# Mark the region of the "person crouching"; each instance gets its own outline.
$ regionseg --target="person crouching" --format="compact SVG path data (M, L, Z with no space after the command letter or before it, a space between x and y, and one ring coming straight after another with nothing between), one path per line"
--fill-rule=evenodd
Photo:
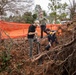
M57 38L56 35L56 31L51 31L50 29L46 29L48 41L49 43L45 48L45 50L49 50L51 46L52 46L54 42L57 44L58 44Z

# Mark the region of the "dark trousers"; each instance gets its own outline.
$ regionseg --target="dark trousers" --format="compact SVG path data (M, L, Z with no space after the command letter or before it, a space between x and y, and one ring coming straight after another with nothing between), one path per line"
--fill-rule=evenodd
M55 33L51 38L51 45L53 45L54 41L57 45L58 43L58 41Z
M47 33L46 32L46 25L41 25L41 38L43 38L43 32Z

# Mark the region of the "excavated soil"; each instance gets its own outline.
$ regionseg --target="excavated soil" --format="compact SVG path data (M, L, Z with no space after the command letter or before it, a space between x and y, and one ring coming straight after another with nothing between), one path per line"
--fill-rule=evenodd
M76 27L75 22L73 26L72 25L72 30L68 30L68 28L65 32L64 30L61 36L58 36L58 38L59 44L55 44L51 47L49 51L44 50L44 49L48 42L47 43L47 39L41 39L40 43L41 43L40 49L40 53L38 55L37 52L37 47L36 43L34 43L33 52L33 58L30 59L29 56L29 46L28 41L24 36L23 38L11 39L10 38L5 40L0 43L0 75L76 75Z

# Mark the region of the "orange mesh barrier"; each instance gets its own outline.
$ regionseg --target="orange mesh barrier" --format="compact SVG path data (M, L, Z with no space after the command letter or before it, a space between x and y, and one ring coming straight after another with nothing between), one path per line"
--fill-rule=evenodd
M0 27L2 30L9 31L22 29L27 29L28 28L30 24L26 24L18 23L8 22L0 21Z
M0 29L2 30L0 32L1 32L1 39L8 39L10 37L10 38L18 38L19 37L27 36L28 28L30 26L30 24L14 23L13 22L5 22L5 21L0 21ZM52 29L51 30L58 30L58 27L62 26L60 24L48 24L46 28ZM39 36L40 36L40 27L37 27L37 31ZM46 34L44 33L45 36ZM8 37L8 36L10 36Z

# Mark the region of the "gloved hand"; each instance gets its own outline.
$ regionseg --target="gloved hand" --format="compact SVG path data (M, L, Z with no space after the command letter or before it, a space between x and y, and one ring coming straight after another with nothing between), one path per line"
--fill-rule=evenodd
M45 50L49 50L50 46L51 45L47 45L45 48Z
M35 37L34 42L37 42L37 38L36 39Z

